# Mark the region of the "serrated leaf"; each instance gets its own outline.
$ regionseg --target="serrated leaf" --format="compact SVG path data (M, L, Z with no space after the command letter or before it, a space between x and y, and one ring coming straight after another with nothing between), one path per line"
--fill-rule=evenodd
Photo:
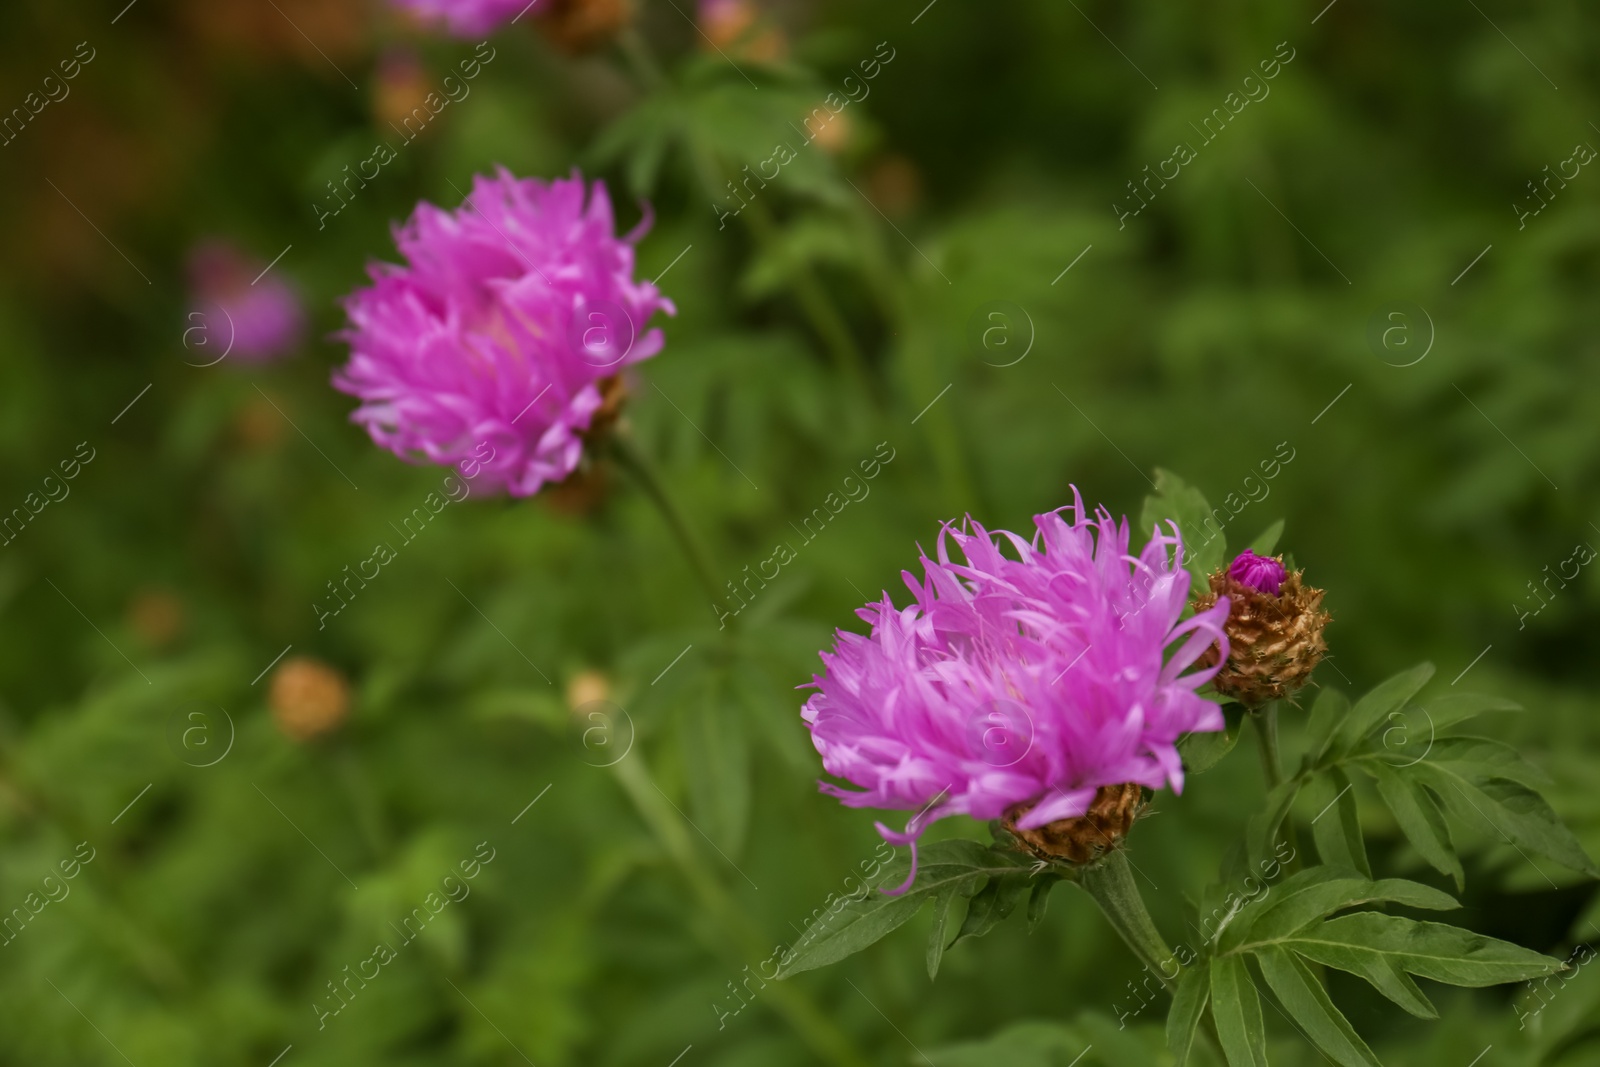
M835 908L809 926L781 961L775 977L782 978L830 964L864 949L912 918L922 906L953 884L960 895L974 894L985 877L998 876L1024 877L1025 870L1017 860L967 840L952 840L922 846L916 882L902 895L888 896L873 888L860 897L843 897ZM909 858L899 854L887 866L879 886L896 886L903 882L909 867Z
M1263 556L1270 556L1277 545L1285 526L1285 520L1279 519L1271 525L1253 541L1249 544L1248 549L1258 555Z
M1185 563L1195 583L1194 588L1204 589L1208 575L1221 567L1226 551L1226 541L1219 528L1208 533L1206 522L1212 520L1212 511L1203 494L1169 471L1157 468L1155 482L1156 494L1145 497L1140 520L1143 531L1147 535L1159 525L1164 531L1168 521L1177 523L1183 538L1186 556Z
M1464 889L1464 871L1455 851L1443 813L1434 797L1421 785L1383 761L1372 761L1361 766L1375 779L1380 796L1393 814L1402 832L1423 859L1438 871L1451 877L1459 892Z
M1383 724L1385 717L1403 707L1431 678L1435 670L1431 663L1422 663L1398 674L1381 683L1358 700L1336 735L1336 747L1339 752L1348 751Z
M1225 728L1220 731L1190 733L1183 738L1178 747L1187 774L1199 774L1213 767L1229 754L1237 744L1242 731L1244 712L1240 705L1229 705L1224 708Z
M1370 880L1349 869L1319 866L1297 872L1240 911L1218 940L1219 951L1226 953L1251 950L1257 946L1282 940L1311 923L1342 909L1369 903L1397 903L1421 909L1448 910L1460 907L1452 897L1422 884L1399 879Z
M1418 976L1450 985L1479 988L1526 980L1560 971L1563 962L1518 945L1445 924L1421 921L1375 912L1360 912L1328 920L1286 942L1288 948L1312 960L1366 977L1369 970L1383 963Z
M1380 1062L1342 1014L1333 1004L1318 978L1299 959L1283 948L1269 945L1256 954L1264 977L1286 1012L1310 1040L1328 1056L1346 1067L1382 1067Z
M1372 874L1362 836L1353 784L1342 769L1335 767L1314 779L1306 789L1307 800L1319 811L1310 822L1319 858L1326 865L1355 869L1369 879Z
M1050 892L1061 879L1045 876L1035 878L1026 909L1029 933L1033 932L1045 916Z
M1174 1067L1186 1067L1197 1031L1210 997L1210 962L1204 961L1189 968L1180 978L1169 1013L1166 1028L1168 1046L1175 1058Z
M1260 1000L1243 959L1238 957L1221 957L1212 961L1210 968L1210 999L1220 1041L1230 1067L1267 1067L1265 1033Z
M1454 772L1451 765L1424 761L1411 770L1421 782L1431 788L1458 819L1477 827L1488 826L1497 838L1517 846L1524 846L1591 877L1600 877L1600 873L1575 837L1539 794L1519 783L1501 779L1493 779L1475 782Z

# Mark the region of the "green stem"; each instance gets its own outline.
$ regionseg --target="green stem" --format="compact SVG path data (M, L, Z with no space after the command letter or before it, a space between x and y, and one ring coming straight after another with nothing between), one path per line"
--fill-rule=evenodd
M1134 879L1131 867L1123 849L1114 849L1098 864L1082 869L1077 876L1078 883L1097 902L1111 924L1140 961L1146 965L1170 993L1175 987L1174 983L1164 975L1163 966L1175 959L1150 917Z
M1269 791L1278 787L1283 781L1280 754L1278 716L1279 702L1274 700L1251 712L1256 724L1261 760Z
M1284 781L1281 763L1279 731L1279 701L1273 700L1258 708L1248 711L1255 723L1259 750L1268 792L1278 789ZM1299 869L1299 843L1298 834L1292 815L1285 817L1283 831L1294 852L1294 858L1289 864L1291 872Z
M718 920L718 925L728 936L726 957L733 966L750 959L763 959L770 952L758 927L729 896L718 880L708 874L699 860L685 817L654 781L640 754L634 752L611 767L617 779L685 879L706 914ZM849 1037L800 989L785 982L765 981L759 992L767 996L775 1009L820 1059L840 1067L869 1067L867 1060L854 1046Z
M684 514L668 493L651 463L627 434L619 432L611 436L612 450L620 464L633 475L662 516L688 560L697 578L710 598L714 608L724 602L716 580L714 566L709 555Z

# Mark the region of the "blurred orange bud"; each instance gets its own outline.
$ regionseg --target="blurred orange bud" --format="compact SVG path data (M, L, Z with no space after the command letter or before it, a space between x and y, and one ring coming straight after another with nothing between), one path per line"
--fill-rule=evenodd
M351 701L349 686L343 674L327 664L310 657L293 657L283 662L273 674L269 694L269 701L274 718L285 735L296 741L307 741L331 732L343 722L349 713Z
M165 648L181 636L186 624L186 612L182 601L171 591L161 588L150 588L141 591L131 600L127 609L127 623L145 646L157 649Z
M558 49L569 54L582 54L608 42L632 20L633 12L632 0L548 0L541 8L542 14L537 23L547 39Z
M787 41L781 29L764 23L751 0L702 0L699 9L699 25L710 45L714 50L731 51L740 57L760 62L777 62L787 53Z
M873 202L890 218L901 218L913 213L922 201L922 183L920 173L914 164L904 156L890 153L880 158L872 167L867 175L868 192Z
M813 136L814 143L831 154L837 155L847 147L852 137L853 125L848 112L842 111L830 117L828 121L817 128ZM826 114L826 109L819 107L812 112L821 111Z
M597 701L609 701L612 693L611 685L607 677L601 672L588 668L572 676L566 687L566 698L569 708L575 711L587 704Z
M424 101L431 90L427 68L414 50L404 47L393 47L385 51L379 58L374 76L372 104L375 124L384 128L398 124L412 115L415 109L424 107Z

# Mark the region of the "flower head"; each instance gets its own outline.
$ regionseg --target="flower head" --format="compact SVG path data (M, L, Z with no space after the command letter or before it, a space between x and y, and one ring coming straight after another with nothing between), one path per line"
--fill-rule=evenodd
M256 261L228 242L210 239L195 246L188 258L191 309L182 341L193 357L192 365L209 365L226 357L245 362L266 362L293 352L303 335L305 319L301 301L294 287L279 274L265 272L266 263Z
M605 387L624 367L655 355L664 343L659 329L642 329L656 310L675 311L651 283L633 280L633 234L616 237L609 200L602 182L589 187L579 175L549 182L516 178L502 168L494 176L478 176L464 206L451 212L423 202L394 235L405 265L378 264L369 269L372 283L345 299L351 359L334 377L335 387L362 399L351 419L366 428L374 441L405 459L462 465L462 474L523 497L574 472L582 455L583 437L605 402Z
M1253 550L1248 549L1236 557L1228 569L1228 576L1235 581L1256 591L1277 597L1287 572L1281 559L1257 555Z
M494 31L513 20L532 5L526 0L392 0L397 6L417 16L425 22L442 25L450 34L459 38L481 37Z
M1129 526L1100 508L1091 518L1075 490L1073 508L1037 516L1033 541L1002 530L993 536L976 522L941 530L935 560L922 556L923 578L903 574L915 601L901 610L887 595L857 612L872 628L869 636L840 631L801 713L828 772L860 787L859 791L824 782L820 788L849 806L916 810L903 834L878 824L886 840L911 845L930 822L957 813L984 820L1002 818L1022 831L1084 816L1102 787L1128 784L1182 791L1183 769L1175 744L1184 733L1222 729L1220 708L1195 693L1217 670L1188 670L1206 649L1225 644L1225 602L1183 621L1189 585L1176 526L1171 536L1157 532L1137 557L1129 553ZM964 561L951 559L952 542Z
M1208 575L1208 589L1196 594L1195 609L1205 612L1224 602L1230 605L1225 629L1230 643L1220 653L1208 651L1201 661L1202 665L1221 664L1212 684L1216 691L1253 709L1290 695L1304 686L1327 650L1324 631L1332 616L1321 609L1325 591L1304 584L1302 571L1287 572L1280 559L1259 557L1247 551L1225 570Z

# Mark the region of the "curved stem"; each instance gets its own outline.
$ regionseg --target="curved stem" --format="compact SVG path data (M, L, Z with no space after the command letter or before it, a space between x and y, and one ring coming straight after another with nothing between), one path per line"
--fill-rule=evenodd
M621 465L631 473L657 508L679 544L715 609L724 600L716 583L715 570L709 555L684 514L668 493L651 463L628 436L620 432L611 436L612 451Z
M1151 919L1133 877L1132 870L1124 852L1121 848L1112 850L1099 864L1082 869L1077 876L1078 883L1094 898L1111 924L1140 961L1150 969L1169 993L1176 987L1164 973L1163 965L1174 960L1174 956Z

